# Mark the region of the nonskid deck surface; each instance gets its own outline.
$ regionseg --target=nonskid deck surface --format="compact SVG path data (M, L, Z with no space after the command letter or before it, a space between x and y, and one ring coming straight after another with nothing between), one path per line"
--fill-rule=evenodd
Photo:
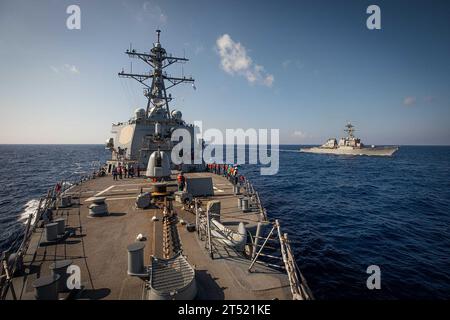
M69 208L54 210L54 218L65 217L68 228L73 234L56 244L45 244L45 237L43 229L37 229L32 238L29 249L24 258L25 274L14 279L14 288L19 299L34 299L33 281L42 276L50 274L49 264L59 260L71 259L81 269L81 279L83 290L76 297L80 299L145 299L144 280L127 275L127 246L135 241L138 234L145 236L144 263L149 264L151 255L162 258L162 212L159 208L141 209L135 208L135 200L140 190L149 191L152 183L143 178L125 179L115 181L109 176L90 180L71 189L70 193L79 204L74 204ZM210 258L204 243L198 239L196 232L188 232L185 226L178 224L178 230L183 252L190 264L195 267L198 290L197 299L291 299L288 277L282 272L257 264L252 273L247 272L250 260L217 242L212 242L215 252L214 259ZM193 173L186 176L212 176L215 195L202 200L221 200L221 221L227 228L235 229L241 221L250 229L255 227L260 218L258 213L243 213L238 207L231 183L223 177L208 173ZM95 196L105 197L110 215L103 217L89 217L88 208ZM195 214L182 210L181 205L175 204L175 210L180 219L195 223ZM158 221L152 222L152 216L158 217ZM176 190L174 185L168 189Z

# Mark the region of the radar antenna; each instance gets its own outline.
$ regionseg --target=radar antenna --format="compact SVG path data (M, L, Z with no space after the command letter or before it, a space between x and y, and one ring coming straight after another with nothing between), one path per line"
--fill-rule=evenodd
M165 117L168 119L172 118L169 107L169 103L172 99L171 95L167 95L167 90L181 83L190 83L194 86L195 80L191 77L188 78L184 76L178 77L169 76L163 69L175 63L184 63L190 60L183 58L175 57L167 54L165 49L160 45L160 30L156 30L157 36L157 42L153 44L153 47L149 53L142 52L138 52L130 47L125 53L131 58L137 58L143 61L153 69L149 72L140 74L131 72L126 72L123 70L118 73L118 77L131 78L141 83L144 87L144 95L148 99L146 111L146 118L148 119L150 111L153 107L158 108L163 108L165 111ZM168 81L169 85L166 87L165 81ZM151 84L146 82L151 79Z
M343 130L348 133L348 137L351 138L355 137L354 136L353 134L355 130L353 125L352 125L349 121L345 127L347 128Z

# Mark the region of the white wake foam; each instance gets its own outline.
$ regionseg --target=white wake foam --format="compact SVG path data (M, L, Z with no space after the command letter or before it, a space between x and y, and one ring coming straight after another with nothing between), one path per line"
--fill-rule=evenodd
M36 218L36 211L38 207L39 203L39 199L31 199L33 200L29 200L25 205L24 211L20 214L19 219L19 221L23 222L25 225L27 222L28 218L32 213L33 217L31 222L33 224Z

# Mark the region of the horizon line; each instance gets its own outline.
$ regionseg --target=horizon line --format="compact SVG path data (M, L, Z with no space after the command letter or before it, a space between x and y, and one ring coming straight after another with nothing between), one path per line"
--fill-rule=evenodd
M96 146L105 145L102 143L0 143L0 146L12 146L16 145L21 146L30 146L35 145L33 146L46 145L50 146L53 145L55 146L60 145L66 145L70 146L71 145ZM450 144L378 144L375 146L400 146L398 147L405 146L450 146ZM322 144L307 143L309 144L289 143L280 143L279 146L319 146ZM258 146L253 144L245 144L247 146ZM223 144L226 146L233 146L233 144ZM243 144L238 144L234 146L242 146Z

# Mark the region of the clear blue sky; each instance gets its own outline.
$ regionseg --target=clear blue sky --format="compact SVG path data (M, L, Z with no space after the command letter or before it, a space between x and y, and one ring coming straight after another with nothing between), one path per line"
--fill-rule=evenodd
M280 128L281 143L320 143L327 138L341 135L344 124L350 119L357 127L359 136L368 144L450 144L450 3L446 1L295 1L122 1L0 0L0 143L102 143L109 135L111 123L128 119L136 107L145 105L141 87L129 80L119 79L116 72L129 68L130 61L124 53L132 41L134 49L149 51L155 38L155 28L162 29L162 45L175 55L185 55L192 60L184 66L184 73L195 77L197 90L187 85L171 92L176 99L171 107L182 109L186 121L203 120L206 127L225 128ZM371 4L380 5L382 29L371 31L366 28L366 7ZM81 30L67 30L66 25L66 7L77 3L81 8ZM232 60L220 48L231 48L240 60ZM147 71L134 59L133 70ZM169 71L174 75L181 72L181 66L175 66Z

